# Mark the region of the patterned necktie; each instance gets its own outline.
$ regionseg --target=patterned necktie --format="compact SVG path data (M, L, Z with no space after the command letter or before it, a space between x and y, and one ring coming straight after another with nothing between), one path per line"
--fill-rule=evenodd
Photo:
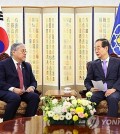
M106 78L107 70L107 63L106 65L107 61L105 60L103 60L103 66L102 67ZM104 83L104 91L108 90L107 89L107 83Z
M20 82L20 89L23 89L23 76L22 71L20 67L20 63L17 63L17 69L18 75Z

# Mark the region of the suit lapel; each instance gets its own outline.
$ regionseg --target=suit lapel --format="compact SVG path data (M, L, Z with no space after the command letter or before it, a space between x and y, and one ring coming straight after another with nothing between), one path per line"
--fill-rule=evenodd
M104 72L102 67L101 60L98 60L96 66L97 64L97 67L99 70L102 76L105 78ZM107 70L107 72L106 79L109 74L112 66L110 66L114 64L114 62L110 56L108 67Z
M13 72L14 73L18 76L18 74L14 63L12 59L12 57L9 61L9 66Z
M112 65L114 65L114 62L110 56L108 67L107 69L107 73L106 77L109 75Z

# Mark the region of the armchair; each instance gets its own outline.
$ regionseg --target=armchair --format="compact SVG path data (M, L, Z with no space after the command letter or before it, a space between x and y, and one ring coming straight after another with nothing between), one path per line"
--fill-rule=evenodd
M27 105L26 103L22 101L17 111L16 116L17 117L23 116L25 113L25 112ZM7 106L6 102L0 100L0 115L1 119L2 117L5 112L6 104ZM0 61L4 60L10 57L9 56L7 53L3 53L1 54L0 55ZM40 96L42 93L40 90L36 90L36 94L37 92ZM37 113L38 114L42 114L39 110ZM38 104L41 105L41 102Z

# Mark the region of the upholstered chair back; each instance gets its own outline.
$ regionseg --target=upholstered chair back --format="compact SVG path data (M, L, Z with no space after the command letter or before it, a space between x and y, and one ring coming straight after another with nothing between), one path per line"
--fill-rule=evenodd
M1 61L10 57L7 53L4 53L0 54L0 61Z

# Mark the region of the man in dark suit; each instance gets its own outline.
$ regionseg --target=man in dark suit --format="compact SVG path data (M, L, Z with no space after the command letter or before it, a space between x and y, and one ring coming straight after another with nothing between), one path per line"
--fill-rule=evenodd
M34 116L36 113L40 99L39 100L39 95L35 93L36 88L37 86L37 82L32 72L31 66L29 63L25 62L26 56L26 52L25 45L21 43L15 43L11 46L10 55L11 53L11 57L7 59L0 62L0 100L5 101L7 104L5 112L3 119L4 121L8 120L13 119L17 110L19 106L21 101L25 101L27 104L27 106L25 116L27 117ZM18 66L19 63L19 68Z
M108 40L104 39L97 39L95 43L95 52L98 58L97 60L91 62L89 66L86 78L84 82L86 88L92 92L93 92L93 96L91 97L91 101L96 103L98 106L98 103L104 99L106 99L108 104L108 111L107 115L110 116L117 117L118 115L118 102L120 99L120 59L112 57L109 57L108 50L109 52L109 44ZM96 89L94 88L92 83L91 80L99 81L102 80L104 84L104 88L103 91L99 91L99 89ZM107 73L105 74L103 67L104 61L106 62Z

